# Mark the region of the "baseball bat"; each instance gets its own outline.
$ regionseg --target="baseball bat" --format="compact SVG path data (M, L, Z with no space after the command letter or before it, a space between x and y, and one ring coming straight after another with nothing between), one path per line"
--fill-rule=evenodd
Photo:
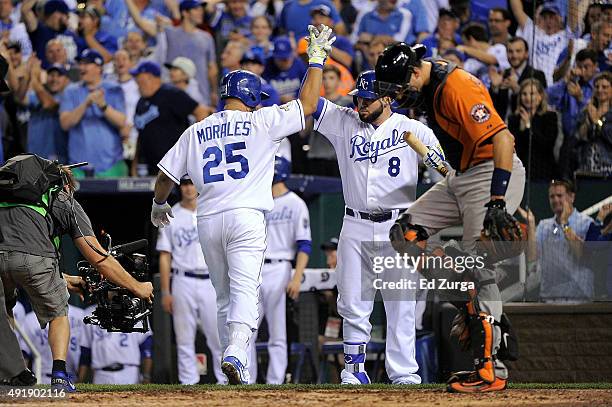
M422 157L426 155L428 151L428 148L412 133L408 131L403 132L403 138L410 147ZM448 169L441 163L436 169L441 175L445 177L448 173Z

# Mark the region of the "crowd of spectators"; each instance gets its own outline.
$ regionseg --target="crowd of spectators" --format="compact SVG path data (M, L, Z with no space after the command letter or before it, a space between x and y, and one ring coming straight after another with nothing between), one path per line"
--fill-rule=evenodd
M443 58L472 73L489 88L494 104L514 135L517 153L526 165L531 179L547 181L559 177L572 178L577 171L593 176L612 176L611 74L612 4L608 1L568 0L437 0L188 0L0 0L0 52L9 62L8 82L12 92L3 95L0 111L0 161L25 150L65 162L89 161L89 165L76 173L81 177L147 176L156 174L156 163L189 125L224 107L217 92L220 76L234 69L248 69L260 75L271 98L267 103L283 103L296 97L305 72L306 36L308 23L332 26L337 39L325 69L322 95L343 106L353 106L348 94L359 72L373 68L380 53L395 41L426 44L428 57ZM310 127L290 137L291 147L284 146L292 159L294 172L339 176L334 151L323 137ZM407 113L418 118L421 112L414 110Z

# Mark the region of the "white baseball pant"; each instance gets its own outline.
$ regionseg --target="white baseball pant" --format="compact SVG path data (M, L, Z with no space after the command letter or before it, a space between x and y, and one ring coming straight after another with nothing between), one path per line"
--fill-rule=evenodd
M376 256L386 256L395 257L396 253L390 244L388 234L398 214L396 209L391 220L378 223L345 215L338 246L337 280L338 294L338 312L343 318L343 326L344 342L359 343L369 343L372 326L369 321L373 308L375 294L374 279L381 277L372 270L372 259ZM418 368L415 356L416 331L415 326L415 290L391 291L382 291L387 323L385 363L388 376L392 382L413 383L417 384L422 381L417 374ZM389 270L388 273L397 273L389 279L396 281L398 273L404 278L416 280L418 274L405 270ZM362 242L376 242L370 250L362 250ZM396 297L402 295L402 300Z
M93 384L138 384L140 381L140 366L128 365L124 365L123 370L111 372L100 369L94 369L93 374Z
M219 339L216 317L217 313L216 294L210 279L201 279L183 276L179 274L173 274L172 279L173 311L173 323L177 347L178 371L180 384L197 384L200 378L197 368L197 362L195 352L195 342L198 326L206 338L206 342L212 356L214 372L217 382L222 383L226 380L221 368L222 351Z

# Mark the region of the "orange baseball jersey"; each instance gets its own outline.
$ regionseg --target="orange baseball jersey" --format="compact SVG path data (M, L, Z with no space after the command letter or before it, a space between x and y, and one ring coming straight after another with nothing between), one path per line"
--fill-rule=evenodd
M460 153L455 158L455 162L449 161L456 170L463 171L480 162L493 158L493 148L490 138L501 130L505 129L506 125L494 108L492 100L488 91L481 81L469 73L461 69L453 69L449 66L450 70L435 88L432 100L432 109L438 126L450 137L461 144ZM439 75L446 67L440 66L436 69Z

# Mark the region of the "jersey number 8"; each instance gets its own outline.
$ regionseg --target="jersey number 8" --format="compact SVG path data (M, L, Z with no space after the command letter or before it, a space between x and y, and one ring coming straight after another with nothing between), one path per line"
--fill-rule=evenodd
M391 157L389 160L388 174L392 177L396 177L399 175L400 169L400 158L396 157Z
M244 142L235 143L224 145L225 155L225 160L227 164L240 163L240 171L232 169L227 169L227 174L234 179L243 179L249 172L249 166L247 158L240 154L234 154L234 151L246 149L246 143ZM203 159L206 160L212 155L213 159L205 164L203 168L203 176L204 184L218 182L224 180L224 174L211 174L211 170L219 166L223 160L223 152L218 146L211 146L206 149L203 154Z

